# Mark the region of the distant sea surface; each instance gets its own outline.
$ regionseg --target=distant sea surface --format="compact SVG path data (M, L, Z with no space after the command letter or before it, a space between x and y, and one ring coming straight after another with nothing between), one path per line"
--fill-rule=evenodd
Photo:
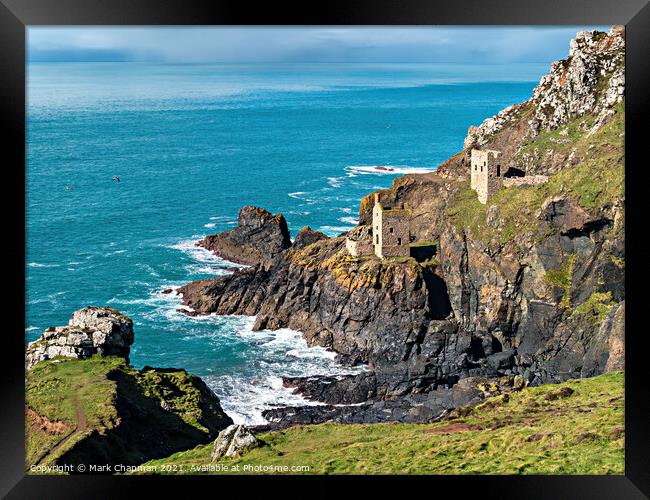
M461 149L468 126L477 125L506 106L526 100L549 65L543 64L481 65L421 64L351 64L177 65L128 63L33 63L28 65L27 251L26 342L35 340L47 326L66 324L72 312L87 305L110 305L134 319L135 338L131 358L135 366L181 367L202 377L221 398L225 410L239 423L261 423L261 410L280 404L305 403L281 385L282 375L344 374L357 370L338 366L332 353L320 348L308 348L298 332L288 330L252 332L253 317L215 317L191 318L176 312L181 298L160 291L194 280L227 273L234 266L193 245L204 236L235 227L239 208L249 204L284 213L293 237L305 225L334 236L356 225L360 198L373 190L389 187L395 177L404 173L433 171L443 160ZM391 166L393 171L375 170L374 166Z

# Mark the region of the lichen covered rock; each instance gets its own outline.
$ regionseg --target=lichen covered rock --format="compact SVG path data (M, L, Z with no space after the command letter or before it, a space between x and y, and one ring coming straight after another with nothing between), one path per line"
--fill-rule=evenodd
M91 306L74 312L67 326L51 327L46 330L38 340L29 344L26 353L26 370L30 369L39 362L59 356L75 358L86 358L96 354L104 356L120 356L128 359L130 347L134 340L133 323L130 319L114 309L107 307L97 307Z

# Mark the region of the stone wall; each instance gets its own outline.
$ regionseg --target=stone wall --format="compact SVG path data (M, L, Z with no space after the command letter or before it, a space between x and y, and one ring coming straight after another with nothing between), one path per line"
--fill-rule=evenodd
M348 232L346 239L346 248L349 254L356 257L358 256L367 255L374 253L374 247L372 237L372 226L360 225Z
M374 247L371 240L365 241L357 241L346 238L346 248L349 254L356 257L366 255L372 254L374 251Z
M517 186L529 186L541 184L548 182L548 176L542 175L530 175L532 176L518 177L514 177L504 178L502 182L504 187Z

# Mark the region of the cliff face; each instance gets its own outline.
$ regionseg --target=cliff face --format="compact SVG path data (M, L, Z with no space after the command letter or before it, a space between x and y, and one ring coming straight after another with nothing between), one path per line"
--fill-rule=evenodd
M286 382L330 402L390 401L419 393L443 402L431 408L453 407L453 388L459 379L489 376L520 376L523 383L535 385L623 368L624 272L624 111L623 107L624 35L617 27L608 33L581 32L572 43L569 59L555 63L525 103L509 107L468 132L464 150L443 163L435 174L409 175L396 179L390 189L380 191L382 202L410 207L410 232L419 241L436 241L437 256L423 263L411 258L379 260L373 256L354 258L345 253L344 238L324 239L282 252L271 266L259 266L237 271L233 275L190 284L180 290L184 303L200 313L257 315L256 329L288 327L302 331L310 343L331 347L346 363L368 362L371 374L329 383L327 392L314 390L307 381L294 380ZM546 185L504 187L484 206L469 187L469 149L476 146L502 151L506 175L549 175ZM372 194L361 200L360 224L371 223ZM395 419L407 419L408 409L394 414ZM357 410L351 421L363 421ZM417 396L410 405L423 405ZM328 413L324 407L310 413Z

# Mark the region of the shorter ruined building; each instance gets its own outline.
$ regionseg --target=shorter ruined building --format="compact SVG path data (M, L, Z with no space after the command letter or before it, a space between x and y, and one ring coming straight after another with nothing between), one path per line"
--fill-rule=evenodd
M379 200L379 195L375 193L375 204L373 210L372 226L362 225L349 231L346 238L346 248L349 254L355 257L374 254L379 258L394 257L410 257L410 249L409 211L402 206L391 209L384 209Z
M348 232L346 239L346 248L349 254L356 257L364 255L368 255L373 253L374 249L372 237L372 228L366 225L362 225L356 227Z
M398 208L388 209L384 209L379 200L379 194L375 193L375 204L373 210L373 221L372 226L374 250L376 255L381 258L390 257L406 257L410 256L410 244L409 215L408 211L402 205Z
M546 183L549 177L541 175L510 177L506 177L507 173L501 164L501 152L494 150L484 150L472 149L470 169L471 177L471 188L476 191L480 202L484 204L502 187L519 186L529 186Z

